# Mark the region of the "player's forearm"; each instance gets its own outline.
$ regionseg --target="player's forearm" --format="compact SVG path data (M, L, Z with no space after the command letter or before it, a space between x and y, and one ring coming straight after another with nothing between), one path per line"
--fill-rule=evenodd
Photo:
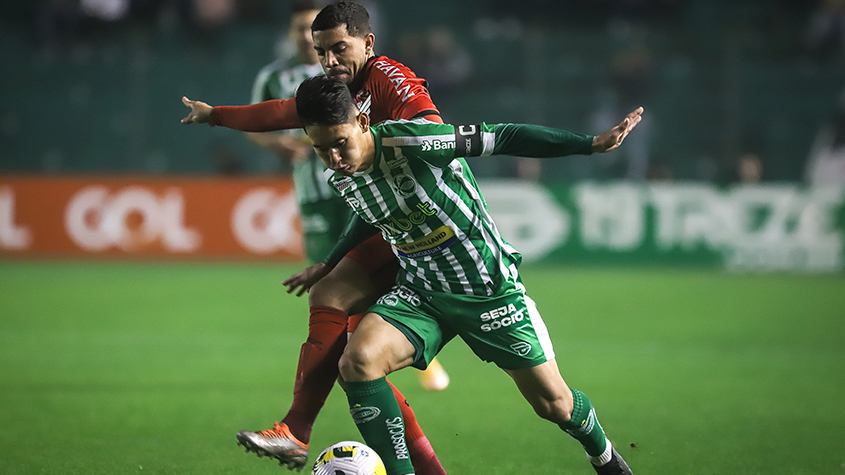
M588 155L593 152L593 135L580 134L564 130L534 125L522 124L495 124L495 143L493 155L509 155L538 158L544 158L559 157L576 154Z
M378 228L368 223L357 215L353 214L346 226L337 243L326 258L322 262L331 268L335 267L345 255L357 246L379 232Z
M244 106L217 106L212 109L212 117L215 124L226 127L247 132L264 132L276 130L292 129L301 127L295 107L295 101L290 100L272 100Z

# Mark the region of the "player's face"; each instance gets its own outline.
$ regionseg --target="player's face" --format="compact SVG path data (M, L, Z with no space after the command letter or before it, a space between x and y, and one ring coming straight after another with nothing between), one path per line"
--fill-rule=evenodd
M298 53L300 59L307 64L312 64L317 63L318 59L314 46L311 30L311 25L319 12L319 10L306 10L292 15L288 33L291 40L296 44Z
M327 30L313 31L314 46L324 71L328 76L340 79L347 84L351 83L363 69L367 61L373 54L374 35L371 33L363 37L350 36L347 31L346 25L342 25L333 29Z
M372 163L374 155L374 141L369 129L369 119L366 113L354 111L346 123L331 126L311 125L305 127L305 131L311 140L315 151L326 167L342 175L349 176L356 172L366 170Z

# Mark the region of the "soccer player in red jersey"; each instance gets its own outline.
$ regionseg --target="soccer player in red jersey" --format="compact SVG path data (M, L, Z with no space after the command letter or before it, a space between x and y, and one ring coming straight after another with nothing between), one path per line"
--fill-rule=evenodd
M308 337L301 350L294 390L294 399L287 415L271 429L259 432L243 431L238 433L238 441L250 451L275 458L290 468L301 468L306 462L311 428L338 375L338 361L345 345L347 328L352 331L360 319L348 316L364 311L393 285L398 265L390 247L379 234L359 246L335 264L318 263L285 281L290 293L299 289L297 296L309 289L310 320ZM359 108L369 114L373 123L391 119L407 119L422 118L442 124L438 110L429 96L424 80L400 63L384 56L376 56L373 50L375 39L366 9L352 2L337 2L326 7L317 16L312 25L313 40L323 69L327 75L340 79L347 84ZM260 132L301 127L293 99L268 101L246 106L224 106L212 107L205 103L182 98L191 110L181 123L203 123L223 126L248 132ZM446 474L403 395L394 388L405 418L408 447L417 475Z

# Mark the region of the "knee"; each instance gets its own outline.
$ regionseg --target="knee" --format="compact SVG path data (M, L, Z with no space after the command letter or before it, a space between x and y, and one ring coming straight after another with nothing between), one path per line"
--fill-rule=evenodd
M543 419L559 424L564 424L569 422L572 416L574 404L571 393L567 392L550 398L543 398L533 405L535 412Z
M378 351L368 346L355 346L347 345L339 362L339 369L340 377L347 381L371 381L386 376L387 372L380 363L383 359L378 356Z

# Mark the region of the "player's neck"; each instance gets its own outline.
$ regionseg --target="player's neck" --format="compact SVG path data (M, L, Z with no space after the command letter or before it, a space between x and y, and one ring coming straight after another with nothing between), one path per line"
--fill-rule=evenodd
M372 165L373 165L375 157L375 144L374 135L371 128L368 128L366 135L364 139L365 142L364 147L364 154L363 152L364 159L359 171L369 170Z

